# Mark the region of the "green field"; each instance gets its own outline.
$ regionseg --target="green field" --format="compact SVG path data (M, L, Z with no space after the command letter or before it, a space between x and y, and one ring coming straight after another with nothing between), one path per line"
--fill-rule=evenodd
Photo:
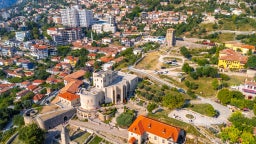
M95 136L91 142L88 144L99 144L103 139L97 136Z
M208 104L194 104L190 106L189 109L191 109L191 110L201 114L204 115L211 117L215 116L216 115L216 111L214 109L212 105Z

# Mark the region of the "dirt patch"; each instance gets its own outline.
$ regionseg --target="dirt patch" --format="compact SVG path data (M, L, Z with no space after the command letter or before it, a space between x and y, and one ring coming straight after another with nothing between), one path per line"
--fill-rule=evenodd
M136 68L140 69L151 70L158 70L160 69L162 64L161 63L158 59L159 59L160 55L158 51L154 52L152 52L148 53L142 61L136 65Z
M40 113L43 114L41 113L45 113L56 110L57 109L59 109L59 107L54 104L49 105L43 106L43 107Z

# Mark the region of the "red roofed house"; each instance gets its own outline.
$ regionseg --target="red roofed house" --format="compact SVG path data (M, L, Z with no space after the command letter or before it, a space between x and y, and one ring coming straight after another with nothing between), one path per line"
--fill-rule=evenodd
M64 92L66 93L61 93L58 95L61 103L67 105L65 106L70 106L70 107L79 105L80 103L80 96L75 94L73 94L69 92Z
M45 82L44 80L40 80L38 79L33 81L33 85L39 85Z
M167 144L180 143L184 143L186 135L185 131L179 128L169 125L153 119L151 119L141 115L142 116L138 116L137 118L128 129L129 133L128 142L131 144L136 144L134 143L140 144L145 142L146 141L153 144Z
M45 95L43 94L36 94L33 98L33 102L36 103L42 99Z

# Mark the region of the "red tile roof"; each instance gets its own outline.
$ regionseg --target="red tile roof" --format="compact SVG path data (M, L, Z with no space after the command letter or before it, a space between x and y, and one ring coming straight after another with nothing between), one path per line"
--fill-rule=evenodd
M38 86L36 85L29 85L27 88L27 89L32 91L36 89Z
M239 53L234 51L235 50L229 49L225 49L219 52L221 53L219 54L223 55L219 57L220 60L235 61L239 61L239 62L244 64L247 63L248 57L246 56L244 56Z
M129 140L129 142L130 144L134 144L136 140L136 138L135 137L131 137Z
M42 99L45 95L43 94L36 94L33 98L34 101L37 101Z
M174 142L177 142L179 134L181 129L167 124L161 122L153 119L148 118L144 116L141 115L137 117L137 118L132 124L129 128L128 131L134 133L139 134L137 135L142 135L146 132L153 134L166 139L172 138Z
M60 93L59 96L60 97L65 99L69 101L72 101L81 97L78 95L67 92L63 93Z

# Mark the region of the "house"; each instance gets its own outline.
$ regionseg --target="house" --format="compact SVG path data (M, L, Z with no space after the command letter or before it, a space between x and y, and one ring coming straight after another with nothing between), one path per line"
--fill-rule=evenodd
M93 60L96 59L96 55L98 55L94 53L90 53L89 55L88 53L88 58Z
M38 79L33 81L33 85L36 85L37 86L45 82L44 80L40 80Z
M22 59L24 58L20 59L16 62L16 65L21 66L23 68L28 70L29 69L33 69L34 68L34 64L30 61L26 59Z
M35 96L34 94L33 101L35 103L36 103L40 101L45 95L43 94L36 94Z
M179 143L181 144L185 142L185 139L186 135L185 131L177 127L172 126L153 119L141 115L137 117L137 118L131 125L128 130L129 134L128 139L129 144L141 144L147 142L145 143L160 144L170 144Z
M43 45L35 44L37 45L33 45L32 48L33 52L32 53L33 56L37 57L37 59L46 59L49 55L49 47L47 45Z
M1 55L3 56L7 56L12 57L17 51L17 49L15 47L5 46L0 45Z
M243 54L248 54L248 53L250 50L253 54L255 51L255 46L251 45L241 44L243 43L234 42L230 41L232 42L226 42L225 45L226 48L233 49L234 51L241 52Z
M243 86L242 84L242 93L249 99L254 99L256 96L256 82L254 81L250 81L246 80L244 84Z
M57 96L59 96L60 102L66 106L70 107L79 105L80 103L80 97L79 95L67 92L63 92L65 93L61 93Z
M78 57L68 56L64 58L64 62L67 63L69 63L73 68L75 66L79 59Z
M248 57L241 54L231 49L225 49L221 51L220 50L219 56L218 67L221 71L223 70L227 71L225 70L239 70L244 69L245 64L247 63Z

